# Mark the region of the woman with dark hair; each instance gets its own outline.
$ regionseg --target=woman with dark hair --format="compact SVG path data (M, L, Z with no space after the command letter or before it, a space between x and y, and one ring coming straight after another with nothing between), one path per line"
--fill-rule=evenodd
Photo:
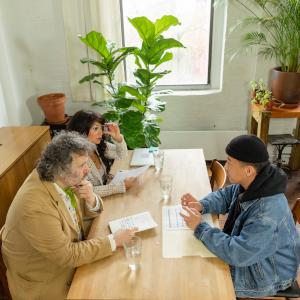
M93 111L84 109L77 112L72 118L67 127L68 130L79 132L90 141L96 144L97 150L89 156L87 164L91 172L89 174L92 179L91 182L94 187L94 192L101 197L103 197L119 193L125 193L127 188L131 188L134 184L137 178L128 178L119 182L106 185L107 179L111 178L110 173L111 166L114 159L120 160L128 155L127 146L117 124L111 123L105 123L104 117L100 114ZM106 139L106 134L110 134L113 143L109 143ZM103 125L106 125L109 129L109 131L102 131Z

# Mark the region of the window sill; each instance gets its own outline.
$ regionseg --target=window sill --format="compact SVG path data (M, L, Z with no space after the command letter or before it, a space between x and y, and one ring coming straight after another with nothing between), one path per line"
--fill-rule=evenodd
M212 89L208 90L193 90L173 91L173 93L166 95L160 95L163 96L191 96L206 95L219 93L223 90L219 89Z

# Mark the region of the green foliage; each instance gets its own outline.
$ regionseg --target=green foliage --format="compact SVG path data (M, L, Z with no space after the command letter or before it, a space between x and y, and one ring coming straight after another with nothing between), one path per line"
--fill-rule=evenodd
M101 33L94 31L90 32L85 38L79 37L82 41L97 52L102 57L101 62L88 58L81 59L81 63L90 63L100 69L102 73L94 73L81 79L78 83L83 83L91 80L95 83L100 85L108 91L113 98L108 101L94 103L93 106L106 106L113 109L102 115L109 121L119 121L120 130L123 135L128 146L132 149L146 145L148 147L153 146L157 146L161 143L159 138L160 128L156 122L164 121L155 114L164 111L166 103L160 99L160 96L173 92L171 90L154 92L157 80L162 78L171 72L169 69L162 72L154 72L157 67L163 63L173 59L173 54L165 51L177 47L184 47L180 42L172 38L165 39L161 34L172 26L182 25L176 17L167 15L153 23L145 17L139 17L128 20L136 29L142 40L141 48L133 47L127 47L114 50L116 43L105 40ZM115 70L122 60L126 57L131 54L135 56L135 62L137 69L133 72L136 79L136 85L125 83L113 83ZM105 75L109 81L108 85L94 79ZM126 96L126 93L130 95L130 97ZM114 56L120 54L117 58Z
M244 29L254 24L258 26L259 30L246 33L241 45L233 49L231 49L227 56L230 61L240 53L252 51L253 46L259 48L258 54L266 59L270 59L275 58L280 63L282 71L287 72L300 72L300 0L246 0L233 0L246 8L251 13L252 17L245 18L237 21L234 25L230 27L228 32L231 33ZM229 0L217 0L214 6L227 5ZM253 3L257 5L261 11L256 14L249 4Z

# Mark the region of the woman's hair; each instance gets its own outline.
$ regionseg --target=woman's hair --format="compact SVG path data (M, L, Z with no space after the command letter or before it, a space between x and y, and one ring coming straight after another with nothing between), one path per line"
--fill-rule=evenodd
M90 130L92 126L95 121L103 125L104 125L105 121L105 118L100 114L96 112L89 110L84 109L75 113L75 114L70 121L67 127L68 130L75 131L88 136ZM100 143L101 144L96 144L97 149L100 157L105 166L107 175L109 175L109 174L113 160L106 157L107 147L107 142L105 134L104 134Z
M46 181L53 181L62 176L70 173L73 160L73 155L76 154L80 156L87 155L93 152L96 148L94 144L86 139L81 138L80 134L76 132L66 132L57 135L45 146L40 158L36 162L36 168L38 173L41 180Z

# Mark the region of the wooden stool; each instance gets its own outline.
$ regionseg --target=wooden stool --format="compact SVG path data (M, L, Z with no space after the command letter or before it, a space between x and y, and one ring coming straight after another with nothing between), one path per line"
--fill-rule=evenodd
M267 147L268 140L268 134L269 128L270 118L298 118L297 122L295 134L294 136L296 140L300 140L300 108L294 109L287 109L275 107L274 106L272 111L262 111L259 109L260 105L252 103L251 105L250 112L248 132L250 134L254 134L261 138L264 142ZM291 158L290 156L289 166L291 170L295 170L299 169L300 165L300 144L294 144L292 149Z

